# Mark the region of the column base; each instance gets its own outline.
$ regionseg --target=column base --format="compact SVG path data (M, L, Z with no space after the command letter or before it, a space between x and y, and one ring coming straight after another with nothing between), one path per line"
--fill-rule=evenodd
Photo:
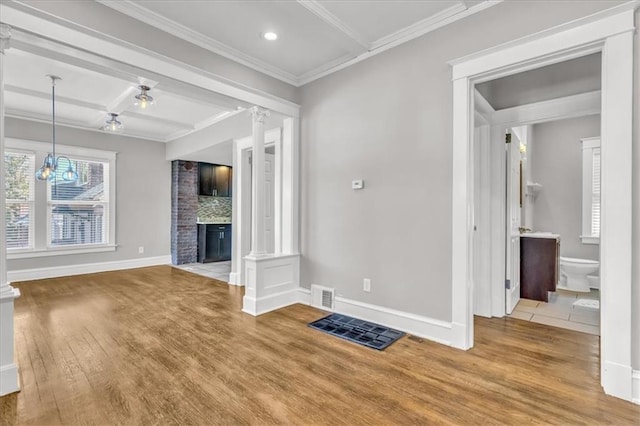
M257 257L253 255L245 256L245 295L243 299L243 312L256 316L299 302L299 255L268 255Z
M20 296L20 289L14 289L9 286L10 291L5 291L0 297L0 396L20 391L18 371L18 367L15 363L13 358L14 352L14 300Z

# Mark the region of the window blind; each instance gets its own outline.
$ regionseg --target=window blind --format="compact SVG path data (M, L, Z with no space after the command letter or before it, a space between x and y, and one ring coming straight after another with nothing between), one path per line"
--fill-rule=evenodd
M600 168L600 148L594 148L592 155L592 191L591 214L591 236L600 236L600 191L601 193L600 176L601 173Z
M33 247L33 225L35 170L35 154L17 151L5 150L5 160L6 222L6 243L7 249L25 249Z
M109 162L70 159L78 175L78 181L70 183L58 178L49 184L48 193L49 246L64 246L105 244L107 240L107 234L109 194Z

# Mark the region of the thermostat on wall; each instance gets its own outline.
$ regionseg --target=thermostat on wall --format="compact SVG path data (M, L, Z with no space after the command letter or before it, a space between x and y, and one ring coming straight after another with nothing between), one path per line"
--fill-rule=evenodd
M364 187L364 182L361 178L360 180L353 180L352 183L352 189L356 190L365 188Z

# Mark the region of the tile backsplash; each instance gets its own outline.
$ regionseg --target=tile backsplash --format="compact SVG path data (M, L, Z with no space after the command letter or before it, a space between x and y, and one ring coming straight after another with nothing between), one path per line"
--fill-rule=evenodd
M201 223L205 222L226 223L230 223L232 215L232 197L227 197L198 196L197 221Z

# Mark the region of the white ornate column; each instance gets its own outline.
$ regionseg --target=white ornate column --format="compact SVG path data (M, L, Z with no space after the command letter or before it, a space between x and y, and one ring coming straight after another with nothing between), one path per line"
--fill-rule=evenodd
M7 277L6 241L4 237L0 242L0 396L19 391L18 374L18 368L13 359L14 351L14 331L13 327L14 299L20 296L19 290L12 288L9 283ZM0 24L0 152L4 158L4 132L5 128L4 121L5 114L4 107L4 51L8 49L11 35L11 30L8 25ZM4 236L5 224L5 172L4 161L0 161L0 227L3 231Z
M251 249L250 256L258 256L266 254L265 219L265 151L264 143L265 137L264 123L270 114L268 110L255 106L251 110L253 124L252 129L253 146L252 153L252 228Z

